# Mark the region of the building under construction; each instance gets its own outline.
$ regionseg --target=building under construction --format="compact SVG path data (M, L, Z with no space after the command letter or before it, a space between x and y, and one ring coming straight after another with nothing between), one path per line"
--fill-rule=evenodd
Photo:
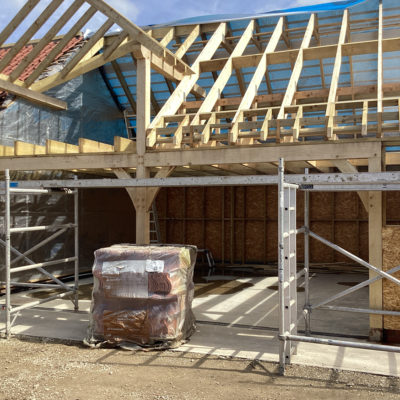
M261 322L279 330L281 366L289 362L298 342L328 343L328 338L312 336L313 316L326 317L323 333L341 336L334 329L337 320L350 322L345 336L361 339L357 341L339 339L332 344L398 352L394 345L383 346L375 342L400 343L399 261L400 213L400 118L400 6L396 0L354 0L248 15L202 17L140 28L101 0L29 0L0 34L0 169L3 173L3 232L1 253L5 299L4 328L9 335L19 313L50 300L71 296L77 310L79 277L91 270L94 250L115 243L174 243L196 245L204 256L209 274L276 277L277 290L270 309L278 307L277 316L270 324L264 315ZM12 307L11 290L22 287L64 290L47 298ZM322 273L350 288L327 290L328 298L314 298L310 286ZM31 25L24 23L33 10L41 9L40 17ZM362 290L354 302L331 303ZM98 29L84 36L85 27L98 20ZM360 329L352 326L353 313L363 319ZM268 296L270 286L259 293L261 305ZM17 42L8 45L8 38L19 32ZM74 275L73 285L66 284L63 277ZM246 302L245 286L237 285L243 289L241 301ZM299 288L305 290L300 305Z

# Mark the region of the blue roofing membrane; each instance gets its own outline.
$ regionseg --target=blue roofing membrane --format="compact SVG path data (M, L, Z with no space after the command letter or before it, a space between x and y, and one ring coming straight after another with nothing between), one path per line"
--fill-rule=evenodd
M260 18L275 15L287 15L291 13L308 13L324 11L341 10L357 5L368 0L343 0L345 1L332 2L299 7L264 12L253 14L223 14L207 15L182 19L159 25L149 25L154 27L169 26L176 26L192 24L201 24L215 22L243 19L249 19Z

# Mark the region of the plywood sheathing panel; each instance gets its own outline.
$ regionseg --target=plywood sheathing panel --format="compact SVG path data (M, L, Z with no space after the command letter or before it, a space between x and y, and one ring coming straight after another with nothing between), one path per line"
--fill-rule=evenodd
M203 248L204 247L203 240L203 222L199 220L200 221L187 221L186 224L186 237L185 241L188 243L191 243L195 245L199 248Z
M383 270L386 271L400 264L400 226L385 226L382 231L383 257ZM383 308L387 310L398 311L400 310L400 286L384 278L383 283ZM400 330L400 318L392 316L384 316L384 330ZM396 278L400 279L400 272L393 274Z
M93 253L96 249L109 246L116 243L135 243L135 212L129 197L125 189L115 189L111 190L97 189L86 189L80 191L79 200L80 210L79 214L80 256L80 266L82 270L91 270L93 263Z
M181 243L194 244L201 248L212 247L214 259L227 265L241 263L277 263L277 190L275 186L237 187L177 188L161 189L157 204L161 230L163 240L170 243ZM364 259L368 261L368 217L356 193L336 192L338 193L311 193L311 229L328 240L338 244ZM312 239L311 244L311 263L351 262L347 258ZM388 223L400 222L400 209L394 206L398 197L397 192L387 192L387 203L394 205L388 208ZM297 226L301 227L303 223L304 193L299 191L297 198ZM297 237L297 254L299 263L303 262L303 234Z
M203 193L205 189L200 187L195 187L191 188L187 188L185 197L186 201L186 213L187 217L192 218L197 218L201 219L205 217L203 213ZM207 210L213 206L206 201L205 209ZM183 208L184 203L180 204Z
M183 242L184 224L182 220L178 221L173 221L173 223L167 223L167 238L174 238L173 242L172 240L167 240L168 243L183 244Z
M386 217L388 221L388 223L395 223L400 224L400 214L399 210L400 198L400 192L387 192L386 195Z
M359 202L357 196L355 196L353 192L339 192L335 193L335 197L334 208L335 217L339 219L357 219L359 215Z
M267 226L267 233L266 231L267 239L267 260L270 262L276 262L277 258L278 238L277 234L278 230L278 225L277 221L270 221Z
M223 187L207 187L204 194L205 198L204 216L207 218L220 220L222 211L222 205L223 201L222 197L223 193ZM202 216L201 203L202 197L199 195L197 195L197 201L200 201L200 205L198 206L200 214L200 218ZM195 192L193 195L196 196ZM188 193L189 196L192 195ZM195 188L198 189L202 188ZM189 204L189 198L188 201Z
M311 220L332 220L334 211L332 197L332 193L324 192L317 192L312 194L310 197L310 216Z
M267 192L267 216L268 220L277 220L278 199L277 194L277 187L275 186L269 186L266 188Z
M330 263L334 262L334 251L321 243L312 238L311 237L310 244L310 261L313 263L324 261ZM310 223L310 229L317 234L332 242L333 238L332 224L329 222L321 222L315 221Z
M167 191L168 191L167 198L168 199L167 218L180 218L180 219L184 217L184 191L178 188L168 188Z
M233 243L234 247L233 251L234 255L233 263L238 264L245 263L246 258L245 255L244 243L245 239L244 223L243 220L235 220L234 223L234 239Z
M266 200L265 187L259 186L253 187L248 187L245 194L246 196L246 218L250 219L255 218L264 218L266 209Z
M354 254L358 253L359 245L359 241L358 222L352 222L336 221L334 227L334 242L341 247L344 248ZM342 262L351 262L348 258L343 255L339 253L335 253L335 261Z
M233 252L233 243L231 239L232 226L232 221L230 220L224 220L224 230L225 234L222 240L223 246L224 244L224 249L222 253L223 259L220 259L228 263L234 263L230 261L233 260L232 250Z
M246 188L244 187L235 187L235 203L234 201L235 207L235 218L244 218L245 216L245 196Z
M221 233L222 225L220 221L209 221L205 223L205 243L204 247L210 250L214 254L218 254L221 258Z
M245 244L246 254L245 263L252 263L264 258L264 235L263 233L264 229L264 225L263 221L247 221L245 229Z

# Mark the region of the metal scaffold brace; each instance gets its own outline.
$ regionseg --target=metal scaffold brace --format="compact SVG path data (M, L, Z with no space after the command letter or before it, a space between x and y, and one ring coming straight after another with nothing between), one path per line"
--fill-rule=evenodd
M5 247L5 281L0 282L1 285L5 285L5 303L4 307L6 323L5 337L10 339L12 326L21 311L53 300L71 296L75 311L79 311L79 226L78 203L78 189L61 191L53 191L50 189L40 189L16 188L11 184L9 170L5 170L5 188L0 193L5 195L4 226L4 240L0 238L0 244ZM13 227L11 220L11 196L24 195L74 195L74 222L65 224L21 227ZM74 229L74 256L37 263L32 260L29 255L61 235L65 233L70 229ZM30 302L17 306L12 306L11 293L11 287L51 289L61 289L63 292L38 300ZM23 253L16 249L12 244L12 233L36 232L37 231L56 231ZM63 282L44 268L46 267L74 262L74 280L73 285L69 285ZM49 279L54 283L42 283L20 282L11 278L14 273L35 269ZM11 266L21 260L26 261L26 265L15 267ZM10 253L14 253L16 256L12 261ZM11 320L12 315L15 317Z
M400 270L400 266L396 266L386 272L315 233L310 230L309 213L309 191L329 191L346 190L351 191L390 190L390 185L397 185L399 177L394 177L390 184L382 181L383 176L389 178L389 173L367 174L378 179L364 180L361 173L356 179L357 183L342 178L348 174L342 174L337 180L325 173L325 180L315 175L302 175L303 183L298 185L286 182L284 172L284 160L280 158L278 176L278 269L279 291L279 372L284 375L286 365L291 364L291 356L296 354L297 346L293 342L301 342L330 345L362 349L395 352L400 353L400 347L391 346L372 343L348 341L315 337L311 336L311 316L313 310L319 309L342 312L363 313L373 315L381 315L400 316L399 311L337 306L328 304L376 282L384 278L400 286L400 280L392 275ZM316 304L311 304L309 284L310 276L310 237L322 243L375 273L374 277L321 301ZM304 226L296 229L296 200L297 190L305 191L304 208ZM296 257L296 234L304 234L304 266L298 273ZM302 313L298 319L297 314L298 301L297 296L297 280L304 276L305 301ZM304 318L305 324L305 335L298 334L298 324ZM288 181L302 182L296 178L287 176Z

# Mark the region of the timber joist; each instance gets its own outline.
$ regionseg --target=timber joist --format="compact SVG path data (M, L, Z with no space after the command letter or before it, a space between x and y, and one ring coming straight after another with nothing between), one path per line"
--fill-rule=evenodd
M319 138L321 140L328 139L328 130L331 129L337 140L344 139L380 136L380 132L396 135L400 135L400 98L387 98L382 101L384 111L377 113L378 99L345 101L333 103L333 115L331 119L325 113L329 103L297 104L284 107L283 113L288 115L287 119L278 117L282 106L241 110L237 123L237 139L250 138L263 142L272 139L278 142L285 141L295 141ZM155 130L157 136L155 144L172 144L176 147L175 135L178 130L180 136L179 143L183 145L209 145L213 142L221 142L225 145L231 144L232 130L234 125L232 121L237 113L237 109L230 110L196 113L178 114L164 117L160 120L160 124ZM192 124L197 115L200 121L196 124ZM332 123L332 128L328 125Z

